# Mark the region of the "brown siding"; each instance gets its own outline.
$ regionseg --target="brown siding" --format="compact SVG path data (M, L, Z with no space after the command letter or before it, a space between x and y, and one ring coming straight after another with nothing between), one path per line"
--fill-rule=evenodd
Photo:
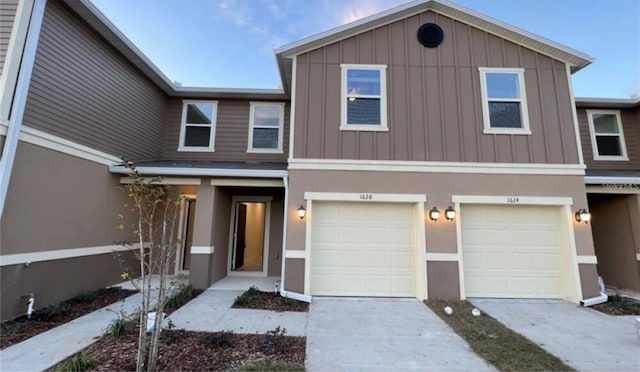
M2 73L10 39L12 28L13 26L18 4L18 0L2 0L0 3L0 74Z
M561 163L574 164L578 162L578 151L575 139L569 88L564 64L462 23L428 11L297 56L297 69L295 135L295 158L308 158L428 161L499 162L510 163ZM340 131L340 63L371 64L387 64L388 121L389 132L364 132ZM478 67L524 67L532 136L483 134L481 99ZM437 48L424 48L415 37L418 28L427 21L441 25L445 35L444 42Z
M588 109L582 108L577 108L578 119L584 159L585 163L589 169L607 169L630 170L640 170L640 107L633 109L624 109L620 110L620 115L626 144L626 148L629 161L598 161L594 160L594 153L591 140L587 114ZM612 110L610 109L601 109L604 110Z
M289 138L289 128L290 106L287 101L285 108L283 143L283 154L263 154L247 153L249 129L250 101L242 100L218 100L218 106L215 139L215 152L178 152L180 129L182 116L183 100L174 98L168 101L167 118L167 134L164 149L164 158L178 160L238 161L250 161L283 162L288 158Z
M64 5L59 1L48 1L45 12L24 119L26 125L117 156L124 156L130 159L142 159L159 157L164 140L164 122L166 97L155 85Z

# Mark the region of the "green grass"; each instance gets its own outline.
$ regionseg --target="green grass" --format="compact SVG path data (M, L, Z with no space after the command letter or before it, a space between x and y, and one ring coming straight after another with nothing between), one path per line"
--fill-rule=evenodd
M428 300L424 302L459 335L464 339L477 354L502 371L574 371L574 369L523 336L513 331L496 320L483 312L481 316L475 317L471 315L471 311L474 307L471 303L464 301ZM450 306L453 310L453 315L447 315L444 311L444 306Z
M277 361L265 361L259 362L249 363L241 367L239 371L258 371L262 372L273 371L305 371L304 365L296 363L285 362Z
M66 372L85 371L90 369L96 366L96 362L94 358L90 356L80 353L67 360L60 365L54 370L57 372Z

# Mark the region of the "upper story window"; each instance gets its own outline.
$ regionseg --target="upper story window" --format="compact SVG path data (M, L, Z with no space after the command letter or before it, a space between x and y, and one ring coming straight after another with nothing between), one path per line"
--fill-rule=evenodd
M479 68L480 75L484 128L484 133L495 134L531 134L529 123L524 78L524 69L520 68Z
M386 69L386 65L351 65L341 64L342 71L341 118L341 130L387 131L387 114Z
M620 112L615 110L587 110L587 114L593 151L594 156L594 160L628 160L622 126L620 116Z
M250 119L249 134L247 152L264 153L283 153L283 141L284 103L250 102Z
M214 151L215 133L217 110L217 101L198 101L184 100L183 106L179 145L178 151Z

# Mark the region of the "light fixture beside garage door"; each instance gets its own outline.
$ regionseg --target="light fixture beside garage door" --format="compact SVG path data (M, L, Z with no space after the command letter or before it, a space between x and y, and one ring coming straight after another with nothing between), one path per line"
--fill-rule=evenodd
M299 208L297 208L297 212L300 219L303 220L306 215L306 211L305 207L301 204Z
M454 210L452 206L449 206L445 211L445 218L450 221L454 219L456 215L456 213L455 208Z
M580 222L584 222L585 224L589 222L591 218L591 213L585 209L584 208L580 208L575 214L575 217L576 221Z
M435 206L430 209L429 214L429 218L436 223L440 216L440 210ZM451 221L455 219L456 213L455 209L451 206L450 206L445 210L444 215L447 220Z

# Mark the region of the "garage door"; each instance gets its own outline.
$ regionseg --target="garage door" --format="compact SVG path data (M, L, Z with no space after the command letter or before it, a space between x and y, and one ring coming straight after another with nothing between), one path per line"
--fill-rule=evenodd
M510 206L466 205L461 208L461 219L465 292L467 297L547 298L561 298L560 252L561 238L560 208L541 206Z
M415 214L413 204L393 203L313 202L311 242L311 251L310 290L313 295L415 297L414 254L414 234Z

